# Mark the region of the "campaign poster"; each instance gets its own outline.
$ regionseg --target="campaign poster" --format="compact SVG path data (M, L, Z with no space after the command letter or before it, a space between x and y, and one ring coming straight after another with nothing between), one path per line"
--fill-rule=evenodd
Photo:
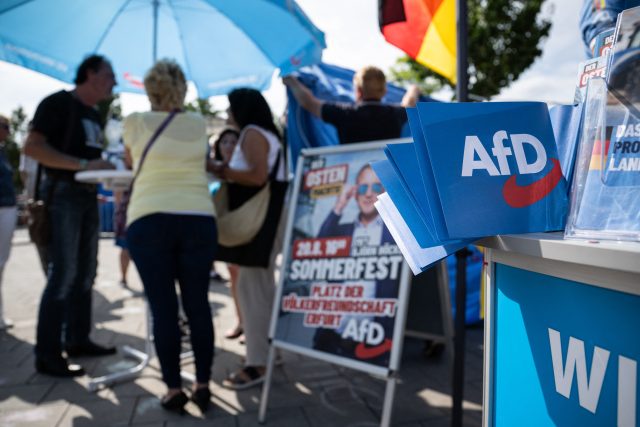
M402 254L374 206L378 195L386 191L369 164L385 158L381 145L374 149L358 149L352 146L307 150L298 165L295 193L290 202L294 204L290 211L289 226L285 248L275 330L272 335L275 343L279 341L301 348L319 358L330 354L332 362L358 362L385 368L389 368L394 340L394 330L399 311L399 288L405 274Z

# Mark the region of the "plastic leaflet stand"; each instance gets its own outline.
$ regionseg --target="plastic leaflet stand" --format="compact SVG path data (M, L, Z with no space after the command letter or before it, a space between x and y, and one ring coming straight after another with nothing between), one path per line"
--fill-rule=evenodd
M640 241L640 112L638 105L607 90L606 80L594 77L588 84L583 123L576 162L574 179L571 187L570 210L565 233L566 238L598 240L619 240Z

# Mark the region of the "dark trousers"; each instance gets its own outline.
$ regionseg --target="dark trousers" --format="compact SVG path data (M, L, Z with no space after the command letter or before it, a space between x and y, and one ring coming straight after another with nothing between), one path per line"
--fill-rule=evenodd
M196 378L199 383L209 383L213 354L214 336L210 306L208 300L209 273L217 245L217 232L215 220L211 217L195 215L169 214L152 214L136 220L127 228L127 242L131 256L141 277L152 314L154 341L161 368L163 379L169 388L178 388L181 384L179 358L181 346L181 341L178 323L178 303L175 285L176 279L179 283L182 304L190 326L192 348L195 356Z
M87 341L91 330L92 286L96 275L99 228L96 187L69 181L58 181L49 204L49 211L51 227L51 239L47 249L48 258L47 283L42 296L39 311L35 352L38 357L47 358L61 358L63 328L65 344L70 345L82 344ZM40 194L48 194L50 182L44 181Z

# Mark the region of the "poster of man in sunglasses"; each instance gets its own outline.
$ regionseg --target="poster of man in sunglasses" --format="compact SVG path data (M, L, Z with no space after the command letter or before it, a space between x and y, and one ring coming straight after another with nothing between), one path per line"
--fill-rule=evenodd
M318 234L318 238L351 235L351 256L357 256L361 253L363 248L376 247L383 242L393 243L393 239L380 217L374 205L378 195L384 192L384 188L369 164L365 164L357 171L355 185L345 186L332 209L323 223ZM351 223L341 224L340 220L345 207L352 199L356 202L359 212L355 221Z
M401 277L403 258L391 235L374 206L378 196L385 190L369 163L384 157L382 150L351 151L343 152L336 148L336 153L308 157L303 164L302 181L297 195L291 246L280 307L281 313L276 334L296 344L322 352L380 366L388 366L393 339L393 328L398 306L398 289Z

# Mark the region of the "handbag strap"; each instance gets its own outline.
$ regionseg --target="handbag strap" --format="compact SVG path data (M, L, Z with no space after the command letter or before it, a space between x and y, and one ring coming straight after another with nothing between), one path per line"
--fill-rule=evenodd
M139 175L145 160L150 149L159 136L167 127L172 120L181 110L179 109L173 109L169 114L163 121L156 130L147 143L143 151L135 174L132 180L129 190L131 193L135 181Z
M268 181L274 181L276 177L279 167L281 156L281 150L282 149L278 148L277 157L276 161L268 177Z

